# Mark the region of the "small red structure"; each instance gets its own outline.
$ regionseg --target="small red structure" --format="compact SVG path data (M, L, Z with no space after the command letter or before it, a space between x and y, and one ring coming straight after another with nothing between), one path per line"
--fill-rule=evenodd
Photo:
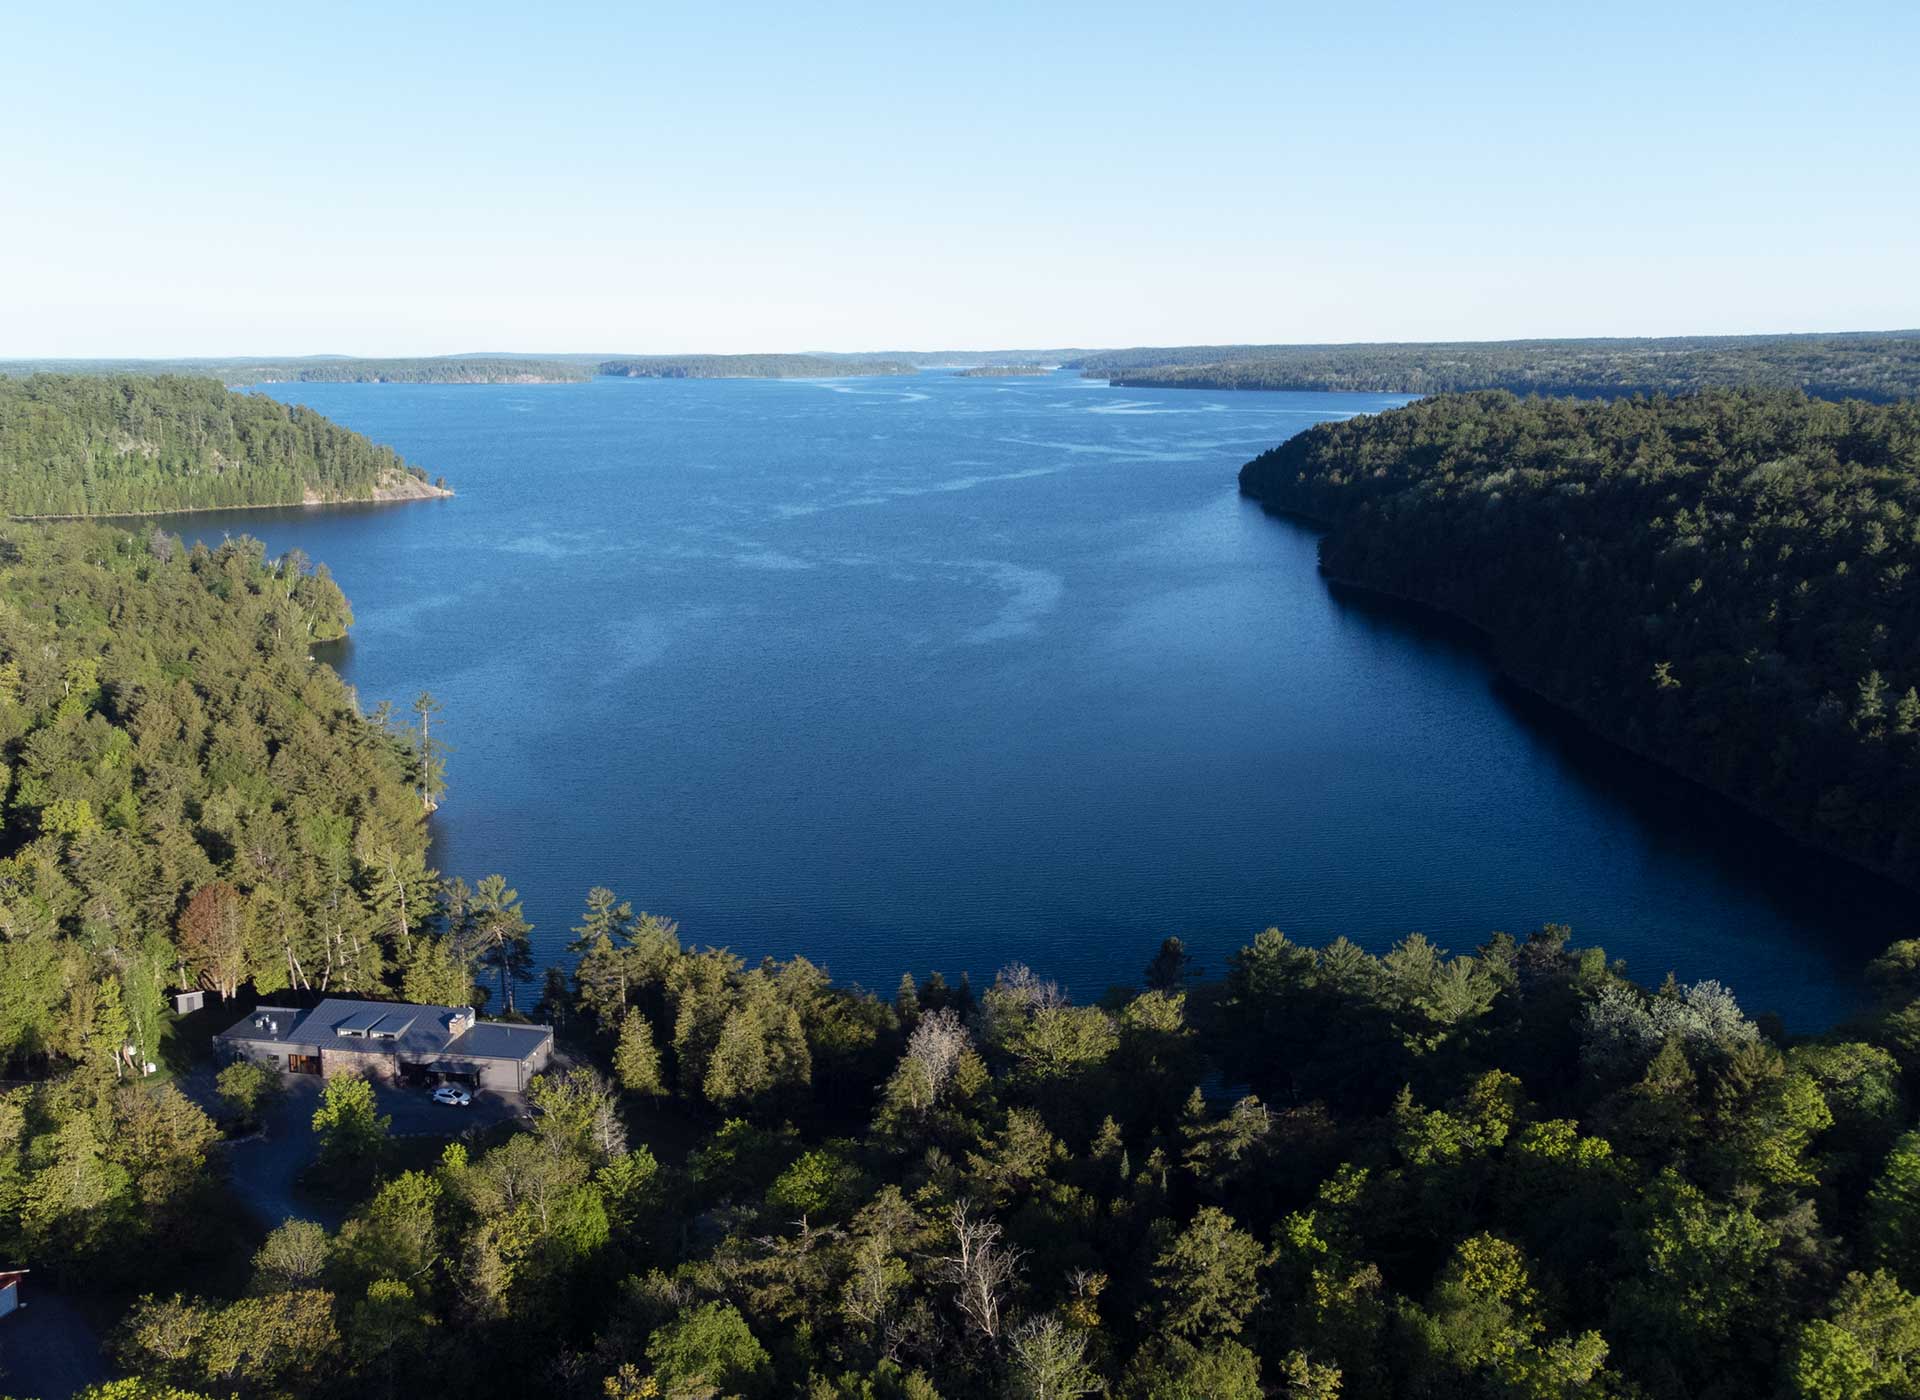
M21 1282L28 1270L0 1270L0 1317L4 1317L22 1306L21 1289Z

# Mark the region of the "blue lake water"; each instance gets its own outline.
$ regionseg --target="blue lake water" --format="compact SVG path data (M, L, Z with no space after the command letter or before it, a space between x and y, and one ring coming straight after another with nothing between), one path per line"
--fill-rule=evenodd
M930 372L907 381L602 381L552 386L285 385L272 389L387 443L457 487L456 499L400 506L249 512L170 521L190 537L248 532L327 562L353 602L359 622L335 660L368 705L429 689L444 702L451 792L435 823L437 865L471 880L499 870L522 892L541 953L557 958L591 884L681 920L683 936L755 957L804 953L844 979L888 991L903 971L990 974L1021 959L1087 997L1138 973L1163 935L1179 933L1209 970L1269 923L1314 942L1345 934L1377 951L1414 929L1453 949L1560 920L1647 979L1720 977L1751 1010L1778 1009L1798 1028L1831 1023L1857 1002L1859 966L1891 938L1915 931L1910 900L1884 883L1801 849L1720 801L1594 741L1500 684L1474 640L1403 611L1332 593L1316 572L1316 537L1236 495L1239 464L1309 424L1401 403L1384 396L1116 389L1066 376L1000 382Z

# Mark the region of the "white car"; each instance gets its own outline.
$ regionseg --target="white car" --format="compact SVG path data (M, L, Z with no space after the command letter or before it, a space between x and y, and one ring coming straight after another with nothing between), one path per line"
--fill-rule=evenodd
M442 1084L433 1091L432 1098L438 1104L459 1107L469 1107L473 1101L471 1092L465 1088L451 1084Z

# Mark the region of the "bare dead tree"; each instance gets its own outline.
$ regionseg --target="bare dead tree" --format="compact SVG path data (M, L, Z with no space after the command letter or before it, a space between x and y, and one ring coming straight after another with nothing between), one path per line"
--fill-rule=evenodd
M971 1201L963 1200L954 1205L951 1218L957 1253L940 1261L942 1274L954 1287L956 1306L969 1325L990 1342L999 1339L1005 1296L1019 1272L1025 1251L1001 1246L1002 1228L989 1217L975 1214Z
M950 1079L960 1059L971 1046L971 1037L955 1010L943 1008L922 1017L908 1040L906 1054L924 1066L930 1086L936 1097Z
M1013 963L999 971L993 988L1031 1011L1038 1011L1067 1004L1067 999L1056 981L1041 978L1025 963Z

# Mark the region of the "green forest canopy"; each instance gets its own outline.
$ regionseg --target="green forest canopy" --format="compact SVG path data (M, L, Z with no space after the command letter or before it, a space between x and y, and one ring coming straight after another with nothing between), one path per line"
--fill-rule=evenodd
M1685 392L1710 388L1795 389L1822 398L1888 401L1920 395L1920 330L1881 333L1489 342L1170 347L1098 352L1074 362L1085 375L1132 387L1377 392L1419 394L1488 389L1593 397Z
M1586 403L1488 393L1434 397L1390 412L1314 427L1244 466L1241 489L1265 503L1330 524L1321 559L1329 576L1437 606L1487 630L1507 670L1606 733L1756 808L1793 832L1920 884L1920 404L1821 403L1800 394L1714 391L1694 396Z
M1146 983L1080 1006L1023 967L1006 968L985 991L906 977L890 1001L834 985L804 958L749 966L596 889L577 928L584 954L572 981L551 977L539 1014L561 1021L579 1059L535 1081L536 1118L430 1156L392 1140L363 1080L328 1082L314 1180L346 1203L339 1229L292 1220L236 1240L200 1227L218 1198L213 1122L174 1088L121 1083L95 1058L0 1101L0 1228L30 1248L43 1279L124 1299L115 1353L144 1384L241 1397L534 1393L578 1400L800 1395L825 1400L1064 1396L1257 1400L1266 1396L1641 1400L1904 1400L1920 1382L1920 1144L1907 1080L1920 1066L1920 944L1897 945L1873 970L1882 1005L1859 1024L1796 1042L1749 1018L1717 982L1647 989L1557 927L1453 956L1413 935L1379 958L1343 940L1311 949L1269 929L1230 959L1222 981L1196 984L1174 939L1149 964ZM251 1070L224 1083L235 1124L260 1091ZM432 928L464 917L443 903Z
M375 499L384 492L419 490L426 474L387 449L305 407L227 390L213 380L176 376L38 375L0 379L0 514L19 516L122 514Z
M275 562L245 536L208 552L155 529L144 537L90 524L0 525L0 1076L7 1067L87 1060L109 1005L129 1021L107 1041L158 1059L165 1026L160 991L195 963L211 987L372 989L412 942L400 937L425 877L426 835L415 748L362 716L338 675L309 657L311 645L343 636L352 616L329 574L294 552ZM215 936L183 941L181 921L195 893L211 889L226 918Z

